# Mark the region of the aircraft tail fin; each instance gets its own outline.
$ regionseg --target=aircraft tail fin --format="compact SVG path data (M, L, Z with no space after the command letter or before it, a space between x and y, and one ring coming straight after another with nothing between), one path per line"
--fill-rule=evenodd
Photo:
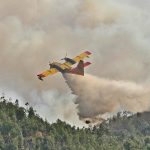
M74 68L68 72L68 73L80 75L84 76L84 67L86 67L90 65L92 63L88 62L85 62L85 64L83 60L80 60L80 61L77 66L77 67Z

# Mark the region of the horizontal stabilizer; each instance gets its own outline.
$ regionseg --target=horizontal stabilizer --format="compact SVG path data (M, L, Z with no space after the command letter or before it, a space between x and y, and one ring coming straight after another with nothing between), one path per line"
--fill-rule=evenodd
M85 62L84 65L84 67L86 67L90 65L92 63L90 62Z

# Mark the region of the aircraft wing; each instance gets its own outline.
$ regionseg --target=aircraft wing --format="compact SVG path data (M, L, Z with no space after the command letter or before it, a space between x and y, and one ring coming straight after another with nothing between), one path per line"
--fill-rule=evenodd
M47 70L37 75L40 80L43 80L43 78L48 76L51 75L52 75L58 72L58 70L54 68Z
M70 63L69 61L62 64L62 68L66 68L67 69L71 68L71 66L78 62L80 62L80 60L82 60L86 58L87 57L88 59L89 55L93 54L91 52L87 51L86 51L77 56L72 59L71 59Z
M91 52L87 51L84 52L72 59L76 62L80 62L78 61L85 59L87 57L88 59L89 55L93 54Z
M63 70L67 69L71 69L71 66L74 65L68 62L66 62L60 65L62 66L60 66Z

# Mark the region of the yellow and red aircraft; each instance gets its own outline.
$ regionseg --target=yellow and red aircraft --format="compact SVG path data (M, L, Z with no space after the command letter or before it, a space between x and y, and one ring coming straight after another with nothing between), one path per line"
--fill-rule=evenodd
M92 63L88 62L85 62L85 64L83 60L85 60L83 59L90 57L88 56L92 54L92 53L88 51L86 51L77 56L72 59L67 57L66 57L61 60L65 60L65 62L63 63L54 62L49 64L50 65L50 69L47 70L37 75L40 80L43 80L43 78L49 76L47 75L52 75L58 72L61 72L62 74L65 73L75 74L84 76L84 67L86 67ZM74 69L73 66L75 64L78 63L78 64Z

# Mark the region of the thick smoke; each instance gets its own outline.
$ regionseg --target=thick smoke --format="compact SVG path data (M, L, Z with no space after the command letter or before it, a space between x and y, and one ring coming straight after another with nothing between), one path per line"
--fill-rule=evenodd
M96 117L99 121L99 117L105 116L108 113L112 113L117 112L121 110L125 110L133 112L139 112L146 111L150 109L150 89L145 88L141 86L131 82L119 81L104 79L96 77L91 75L87 75L87 74L83 77L84 76L69 75L65 74L64 77L73 94L74 94L78 97L77 98L75 102L78 106L77 107L79 111L78 113L80 118L81 119L92 118L95 122Z
M63 77L59 74L48 78L42 83L36 78L36 74L43 70L48 68L47 62L60 60L68 51L68 58L80 53L82 50L88 50L93 53L92 60L93 64L88 71L96 76L104 78L109 78L108 83L112 80L126 80L133 81L144 86L149 86L150 76L150 60L149 41L150 25L149 0L143 0L142 3L138 0L127 1L119 0L94 0L96 1L86 0L81 1L79 0L66 1L60 0L13 0L0 0L1 5L0 6L0 88L2 92L13 93L24 100L35 106L42 115L47 117L49 121L53 121L58 117L68 121L76 119L76 125L78 122L76 105L73 104L74 97L70 95L69 99L68 89L64 82ZM65 114L71 114L69 116Z

